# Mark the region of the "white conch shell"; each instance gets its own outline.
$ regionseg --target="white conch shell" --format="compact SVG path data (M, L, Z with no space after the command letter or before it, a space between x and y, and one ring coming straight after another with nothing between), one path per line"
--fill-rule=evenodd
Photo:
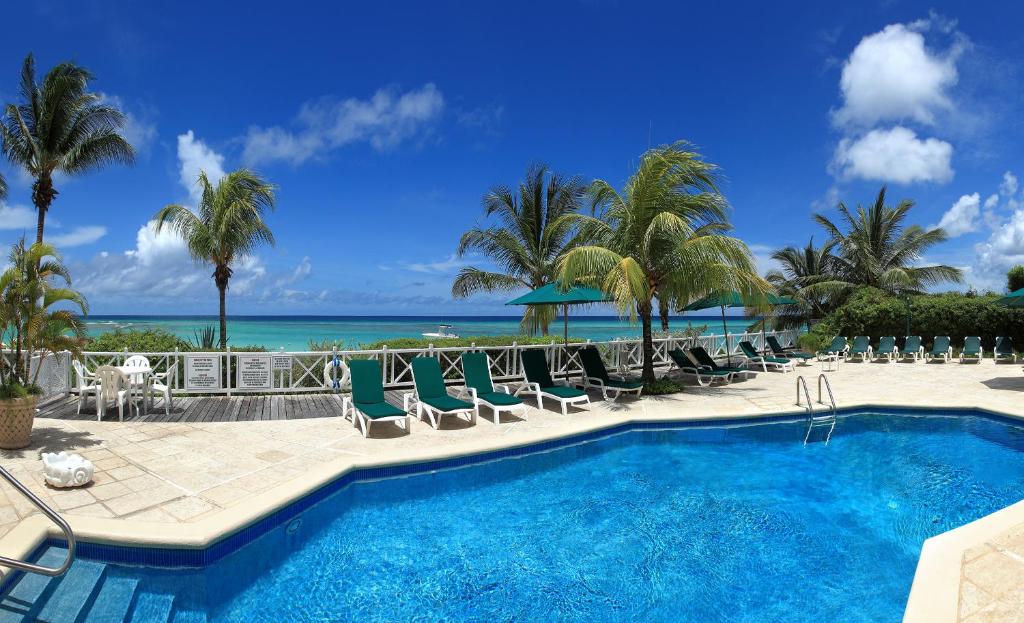
M61 488L81 486L85 485L92 481L94 467L91 462L79 455L75 454L70 455L63 451L59 453L45 453L41 455L44 465L44 477L47 483L52 486Z

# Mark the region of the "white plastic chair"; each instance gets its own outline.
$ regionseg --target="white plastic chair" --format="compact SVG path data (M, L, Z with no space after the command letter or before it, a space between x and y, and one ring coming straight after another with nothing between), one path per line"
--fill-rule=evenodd
M155 396L162 397L164 401L165 415L169 415L170 410L172 407L172 400L171 387L173 386L177 368L173 362L169 362L167 371L163 373L152 373L149 384L144 390L146 398Z
M116 402L119 410L119 420L123 422L125 401L129 403L129 410L134 403L131 399L132 393L132 385L130 379L118 368L111 366L102 366L97 369L95 373L100 386L100 390L97 396L97 412L98 420L101 421L105 413L107 402Z
M80 360L74 359L71 363L75 373L78 396L78 404L76 413L80 414L88 396L92 395L95 399L98 394L99 388L95 374L91 373Z

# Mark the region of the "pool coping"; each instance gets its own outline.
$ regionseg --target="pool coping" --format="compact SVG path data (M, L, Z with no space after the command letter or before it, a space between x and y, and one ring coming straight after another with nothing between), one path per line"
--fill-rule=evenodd
M362 457L343 457L309 469L302 477L292 479L193 523L171 524L79 516L68 518L79 540L79 552L108 561L167 566L203 566L221 558L354 482L427 472L550 450L634 430L704 426L745 425L792 420L806 415L800 408L765 413L721 414L680 418L646 415L642 400L639 412L609 421L580 421L577 427L555 431L537 430L514 440L493 437L441 447L428 447L409 451L403 456L376 460ZM974 521L924 541L903 619L904 623L957 621L961 568L964 552L1024 521L1024 500ZM0 552L15 558L29 559L50 544L64 544L56 527L40 514L27 517L0 540ZM971 405L913 406L867 402L846 404L837 411L843 415L875 410L891 413L935 412L978 415L1021 422L1024 416ZM0 588L17 575L0 566Z

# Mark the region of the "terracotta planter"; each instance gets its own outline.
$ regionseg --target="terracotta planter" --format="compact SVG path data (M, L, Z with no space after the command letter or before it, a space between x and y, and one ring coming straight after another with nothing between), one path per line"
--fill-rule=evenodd
M31 434L36 410L37 396L29 396L21 399L0 400L0 449L19 449L27 447L30 443Z

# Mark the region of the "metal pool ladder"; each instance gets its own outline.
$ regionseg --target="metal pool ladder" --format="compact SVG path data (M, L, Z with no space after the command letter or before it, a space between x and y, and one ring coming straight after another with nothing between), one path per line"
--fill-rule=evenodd
M72 563L75 555L76 541L73 531L67 522L33 493L22 483L0 465L0 476L25 497L44 515L56 524L64 534L68 550L65 561L58 567L52 568L2 556L0 556L0 565L13 569L50 576L61 576L68 570Z
M809 442L811 433L814 428L827 426L828 430L824 442L828 444L835 427L837 416L837 407L829 381L825 374L818 374L818 403L824 405L822 398L822 384L823 380L830 399L830 409L828 413L823 415L816 415L814 409L806 382L802 375L797 377L797 405L801 406L801 388L804 395L808 420L808 427L805 434L804 445Z

